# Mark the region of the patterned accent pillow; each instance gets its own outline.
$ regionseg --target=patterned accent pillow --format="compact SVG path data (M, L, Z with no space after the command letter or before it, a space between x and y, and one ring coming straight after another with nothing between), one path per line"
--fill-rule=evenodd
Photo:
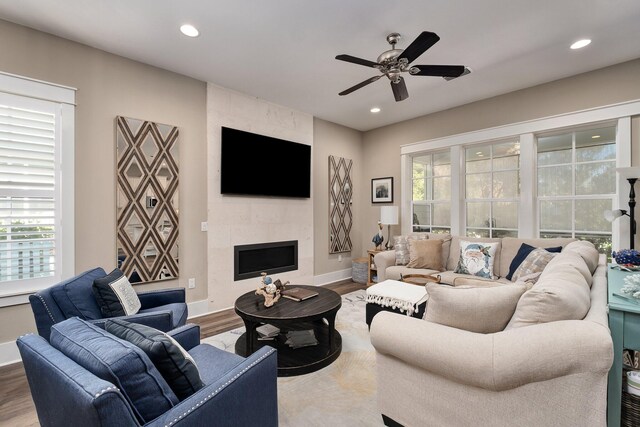
M499 242L471 242L462 240L460 243L460 256L458 264L454 272L461 274L465 274L492 279L493 277L493 267L495 258L495 254L500 244Z
M126 316L135 314L140 310L141 306L140 300L126 276L117 268L106 276L101 278L95 279L93 284L92 289L102 313L106 317Z
M409 240L424 240L428 239L428 234L412 234L408 235L394 236L394 246L396 261L396 265L406 265L410 262L409 245Z
M521 278L537 273L541 273L549 262L558 254L551 252L541 248L537 248L530 252L529 254L516 270L512 277L512 281L517 281ZM537 281L538 277L533 280L534 284Z

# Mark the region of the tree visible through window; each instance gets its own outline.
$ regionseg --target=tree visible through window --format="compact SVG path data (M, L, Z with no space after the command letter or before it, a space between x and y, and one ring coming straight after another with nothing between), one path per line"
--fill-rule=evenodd
M450 233L451 170L450 151L434 153L413 158L413 169L412 226L413 231L424 231L438 233Z
M611 254L611 224L604 219L603 212L612 208L616 187L615 175L616 159L616 126L594 129L537 137L539 223L540 237L572 237L588 240L594 243L601 253Z
M509 236L518 237L518 203L520 191L520 143L510 141L481 146L468 147L465 151L466 224L466 235L473 237L486 237L499 238Z

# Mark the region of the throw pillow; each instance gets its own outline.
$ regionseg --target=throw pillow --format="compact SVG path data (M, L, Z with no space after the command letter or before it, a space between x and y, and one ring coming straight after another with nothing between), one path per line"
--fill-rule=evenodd
M101 278L95 279L92 288L94 295L102 312L105 317L127 316L135 314L141 309L141 303L136 293L126 277L120 270L116 268L106 276Z
M532 251L537 248L533 246L523 243L520 247L516 255L513 259L510 264L508 273L505 277L507 280L516 281L511 278L516 270ZM544 248L549 252L558 253L562 251L562 247L561 246L557 247Z
M460 257L454 273L466 274L492 279L493 277L493 267L495 258L495 254L499 245L498 242L487 243L483 242L478 242L460 241Z
M409 255L408 240L406 234L401 236L394 236L395 265L406 265L409 261Z
M425 286L429 296L425 313L424 320L472 332L483 333L494 333L503 330L515 312L518 301L527 288L523 285L504 285L484 287L454 287L430 283Z
M135 345L145 352L172 390L180 400L187 398L204 386L197 367L193 359L183 347L171 337L165 333L148 326L133 323L118 319L112 319L105 323L106 331Z
M514 272L512 277L513 281L517 281L526 276L529 276L535 273L541 273L547 265L558 253L553 253L541 248L537 248L530 252L526 258ZM537 278L531 279L535 284Z
M410 260L406 267L413 268L417 268L430 269L439 271L443 271L442 258L442 240L409 240L409 246Z

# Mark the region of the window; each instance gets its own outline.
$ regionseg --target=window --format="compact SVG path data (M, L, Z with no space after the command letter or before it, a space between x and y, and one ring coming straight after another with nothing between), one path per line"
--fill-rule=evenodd
M511 141L481 146L468 147L465 151L466 235L473 237L490 237L497 238L509 236L518 237L518 203L520 191L520 143Z
M26 294L51 285L73 273L73 101L75 95L73 90L0 73L0 296ZM10 297L0 305L4 305L23 302ZM62 167L65 162L68 166L63 180ZM8 90L27 95L8 94Z
M602 253L611 254L611 224L604 219L603 212L612 208L616 190L616 126L607 127L538 137L537 148L539 220L539 233L541 237L573 237L589 240L595 244Z
M450 233L451 168L451 160L450 151L445 152L434 153L413 158L412 207L412 223L413 231L424 231L438 233Z

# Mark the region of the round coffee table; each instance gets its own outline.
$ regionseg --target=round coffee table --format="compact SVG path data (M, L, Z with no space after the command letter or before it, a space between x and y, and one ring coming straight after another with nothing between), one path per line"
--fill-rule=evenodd
M237 354L245 357L265 345L275 347L278 351L278 376L293 376L313 372L327 366L337 359L341 352L342 341L341 335L335 329L335 316L341 305L341 297L334 291L321 287L298 285L291 285L315 291L318 295L303 301L295 301L282 297L273 307L264 307L264 298L252 291L242 295L235 301L235 311L243 320L247 331L236 341L235 350ZM286 332L296 330L314 330L318 345L294 349L285 344L286 338ZM273 340L259 341L256 329L262 323L267 323L280 328L280 334Z

